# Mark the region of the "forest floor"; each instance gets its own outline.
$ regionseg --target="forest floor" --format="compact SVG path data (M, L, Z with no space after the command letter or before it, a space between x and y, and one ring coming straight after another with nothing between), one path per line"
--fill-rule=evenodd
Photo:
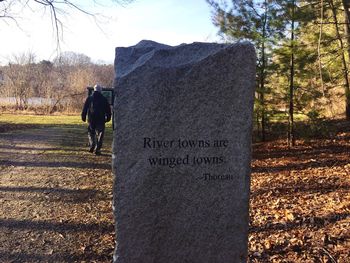
M249 256L250 262L327 262L350 263L350 122L338 121L332 125L337 129L333 137L328 139L317 139L306 141L299 140L294 148L288 149L285 141L279 140L261 144L255 144L253 153L250 214Z
M0 116L0 262L111 262L114 243L114 232L112 208L112 189L113 179L111 169L111 132L107 133L103 156L96 156L87 152L86 141L86 126L80 123L78 117L63 117L53 116L48 121L47 117L29 116ZM250 209L249 262L330 262L349 263L350 256L350 122L338 121L338 131L332 139L320 139L308 141L297 141L297 145L291 149L286 148L284 141L278 140L266 143L254 144Z

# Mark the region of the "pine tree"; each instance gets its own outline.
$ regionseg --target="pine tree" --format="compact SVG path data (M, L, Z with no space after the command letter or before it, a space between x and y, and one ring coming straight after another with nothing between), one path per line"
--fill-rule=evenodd
M237 0L233 0L231 8L226 4L221 4L213 0L207 0L214 10L214 17L213 21L220 29L221 34L225 36L226 40L230 41L245 40L249 40L256 46L258 58L257 65L257 100L255 106L255 110L257 118L257 126L261 133L261 138L263 142L266 138L266 127L268 119L268 110L266 97L270 92L268 85L268 76L272 68L270 65L272 48L279 39L283 36L282 28L284 23L278 18L280 14L279 10L274 1L264 0L245 0L241 1Z
M347 42L347 50L349 58L350 61L350 2L347 0L342 0L343 7L344 11L344 27L345 35ZM349 121L350 119L350 89L348 85L345 90L346 104L346 117ZM347 72L348 74L346 75L349 75L349 72Z

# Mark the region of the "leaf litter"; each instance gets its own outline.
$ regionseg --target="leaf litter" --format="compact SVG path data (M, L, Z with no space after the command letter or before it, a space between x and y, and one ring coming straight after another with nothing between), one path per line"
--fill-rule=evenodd
M333 139L320 139L309 141L298 141L296 146L290 149L286 145L285 141L279 140L254 145L252 168L252 175L250 213L249 262L333 262L346 263L350 262L350 124L348 121Z

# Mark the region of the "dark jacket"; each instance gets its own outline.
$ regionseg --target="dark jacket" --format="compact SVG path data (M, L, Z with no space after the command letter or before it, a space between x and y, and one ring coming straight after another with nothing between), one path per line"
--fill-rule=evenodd
M88 116L88 121L89 123L94 125L99 124L103 124L106 122L110 121L111 117L111 111L110 106L107 99L99 92L94 91L92 95L87 98L84 104L83 110L81 116L82 119L85 123L86 119L86 116Z

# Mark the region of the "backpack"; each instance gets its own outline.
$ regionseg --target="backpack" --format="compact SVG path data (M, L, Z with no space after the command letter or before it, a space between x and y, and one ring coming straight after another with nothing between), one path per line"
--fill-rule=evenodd
M94 116L96 112L96 107L94 101L94 97L92 96L90 97L89 112L91 116Z
M90 98L90 102L88 112L90 120L94 121L103 121L103 123L105 119L105 115L102 100L101 102L101 98L95 97L93 94Z

